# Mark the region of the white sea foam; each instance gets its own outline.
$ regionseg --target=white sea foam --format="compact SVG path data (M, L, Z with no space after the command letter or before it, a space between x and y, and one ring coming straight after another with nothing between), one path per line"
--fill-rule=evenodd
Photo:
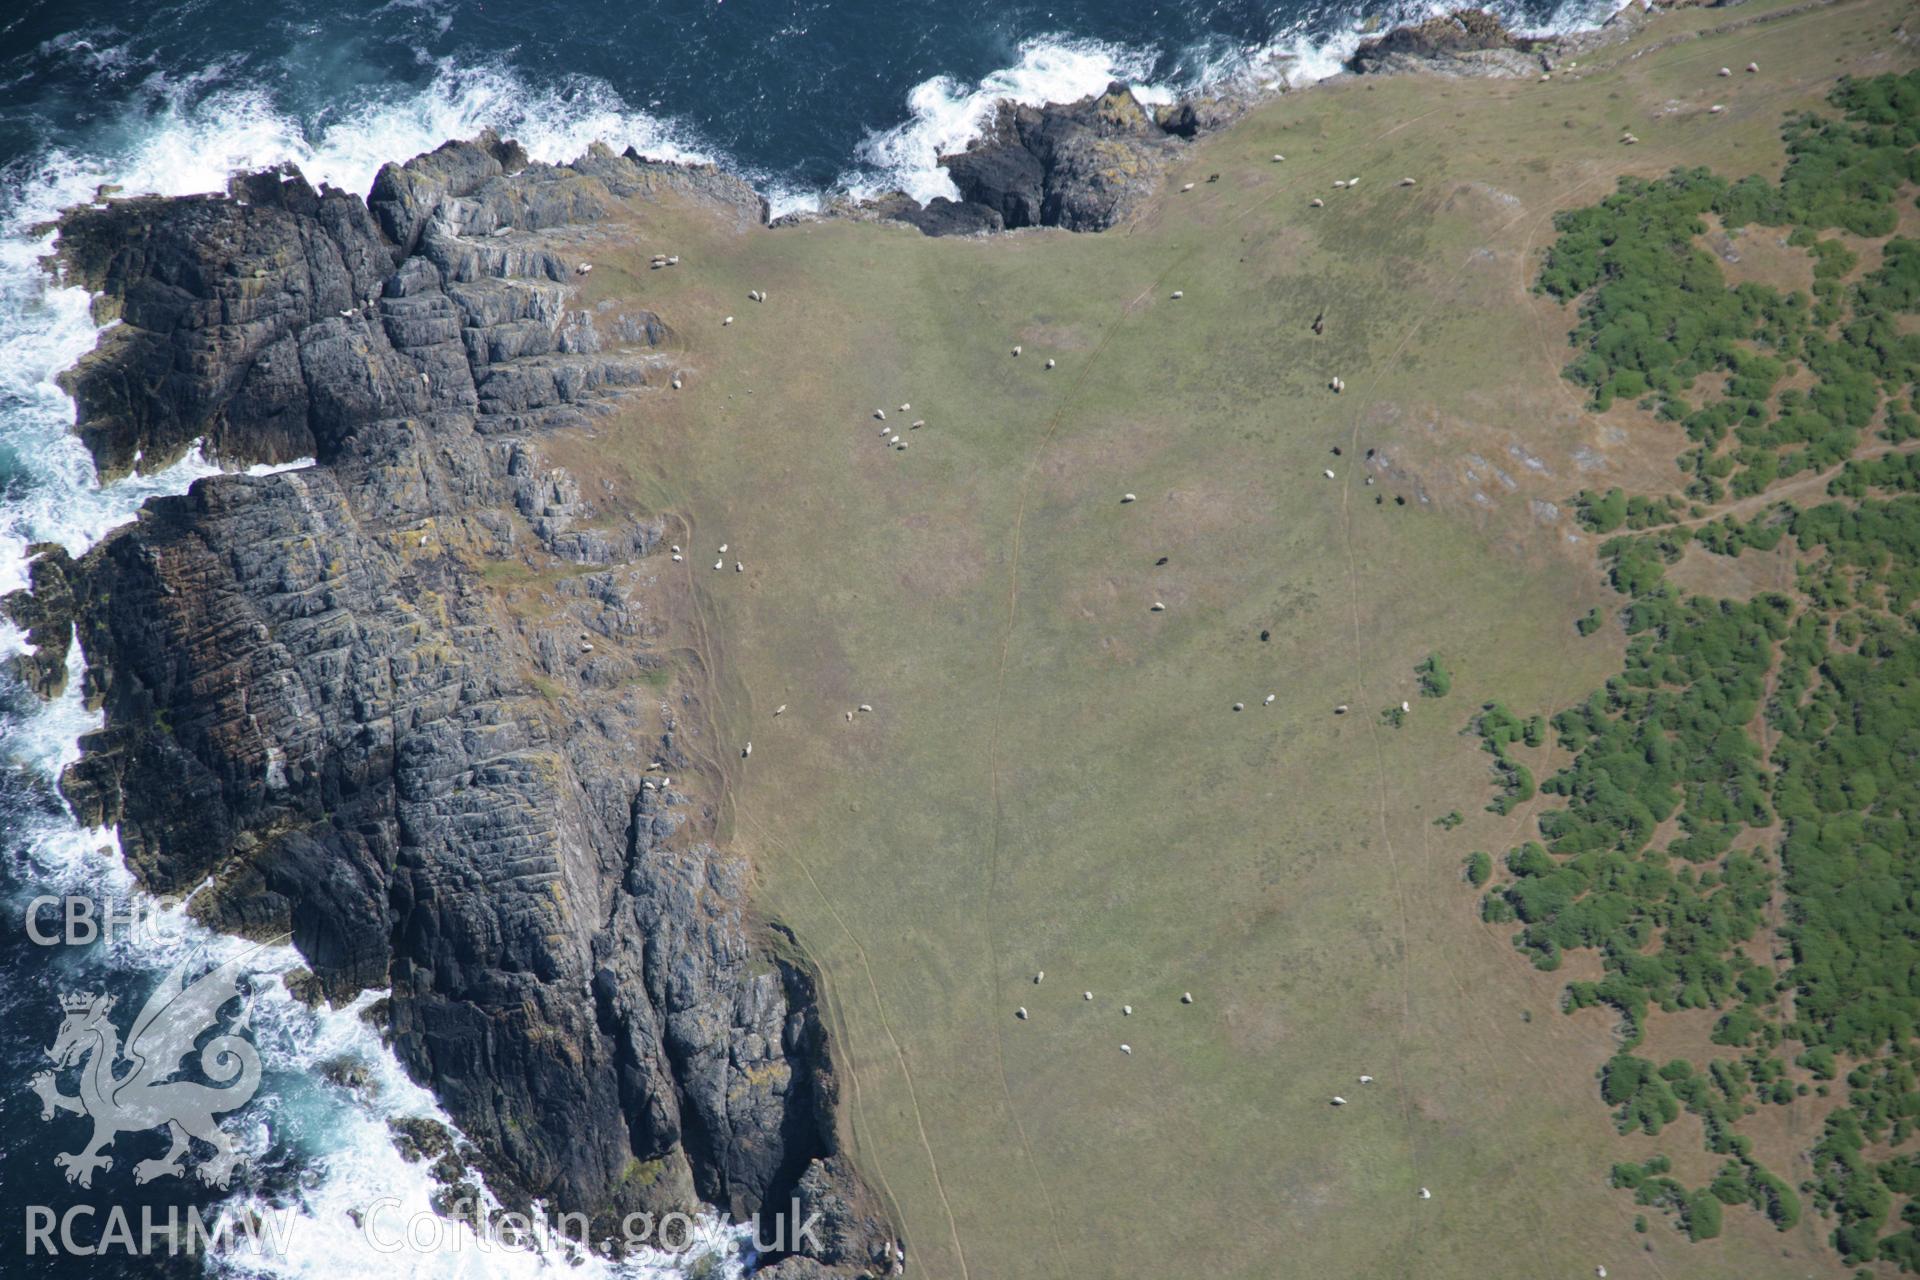
M1375 7L1363 22L1360 8L1311 9L1273 40L1261 45L1239 45L1217 38L1169 52L1061 35L1039 37L1021 44L1018 61L968 84L940 75L918 83L907 95L905 121L868 135L856 150L856 165L843 173L836 185L857 199L900 190L923 203L940 196L956 199L958 192L937 158L965 150L991 124L998 104L1009 101L1026 105L1071 102L1102 91L1115 79L1128 84L1140 100L1154 106L1209 89L1233 85L1265 91L1300 88L1338 74L1361 43L1395 27L1416 23L1458 9L1457 0L1398 0L1383 11ZM1533 22L1515 2L1488 6L1517 32L1538 36L1565 34L1598 26L1632 0L1563 0L1544 22ZM774 214L818 207L822 197L790 191L778 193Z
M293 162L313 181L365 194L380 166L492 128L519 141L534 159L552 162L574 159L597 140L659 159L702 161L714 159L674 123L632 108L602 80L575 76L547 86L530 86L517 73L495 66L463 67L445 60L425 87L378 94L308 124L283 111L259 88L206 89L223 78L218 66L193 77L152 77L146 85L159 100L151 116L111 154L58 149L47 154L15 196L15 227L50 217L60 209L89 200L100 183L115 183L127 194L177 195L223 190L232 171Z
M677 1276L705 1258L715 1280L739 1280L750 1262L750 1231L703 1214L679 1253L641 1250L615 1265L555 1239L542 1248L509 1249L498 1235L437 1217L431 1201L440 1187L424 1163L406 1160L394 1141L394 1120L431 1120L456 1131L429 1091L411 1080L365 1014L386 992L368 991L342 1007L309 1007L290 994L283 980L303 965L290 945L263 946L211 932L193 921L186 905L159 907L133 887L113 830L49 823L28 834L24 848L34 892L138 903L159 916L152 927L113 933L86 984L121 975L162 973L185 958L209 965L241 956L258 981L244 1017L262 1058L263 1082L251 1105L227 1125L249 1163L298 1161L293 1189L269 1194L241 1193L226 1208L283 1222L285 1253L236 1250L219 1258L214 1274L267 1280L384 1280L398 1273L422 1280L569 1275L586 1280L645 1280ZM84 730L99 720L79 705L77 678L68 694L50 704L45 719L58 729ZM502 1205L480 1183L478 1212L497 1224ZM412 1229L415 1247L393 1248Z
M962 150L991 123L997 105L1004 100L1029 105L1073 101L1102 91L1114 79L1133 84L1138 95L1153 101L1171 101L1171 90L1144 83L1157 58L1151 51L1100 41L1048 35L1022 43L1018 61L969 85L941 75L916 84L907 97L908 119L891 129L870 134L859 147L857 157L862 167L845 173L839 183L857 198L900 189L923 203L937 196L956 198L958 193L937 157Z
M150 495L178 492L217 469L197 449L168 469L100 487L85 449L72 433L73 405L53 380L98 340L84 292L51 284L38 266L52 239L32 228L112 182L126 191L175 195L223 189L230 171L292 161L314 180L364 194L379 166L491 127L519 140L536 159L563 162L599 140L658 158L725 161L670 122L632 108L605 84L586 78L535 88L510 71L442 63L427 88L375 96L322 120L302 122L279 110L259 89L217 90L224 68L146 82L162 104L114 145L98 152L56 151L0 199L0 579L0 594L24 585L28 545L52 540L78 555L133 515ZM283 1279L311 1277L585 1274L672 1275L673 1262L654 1256L617 1268L589 1259L572 1266L564 1254L483 1254L469 1232L456 1248L400 1258L377 1252L351 1216L374 1196L394 1196L399 1216L426 1211L435 1186L425 1167L405 1161L393 1144L388 1121L409 1116L446 1120L429 1093L411 1081L361 1013L371 993L347 1008L310 1010L273 983L255 1004L254 1027L275 1088L263 1089L245 1145L256 1159L290 1146L303 1152L309 1167L276 1206L296 1211L291 1259L232 1258L228 1270ZM1149 103L1238 77L1268 88L1306 84L1336 72L1364 36L1350 16L1323 9L1264 46L1198 45L1163 60L1158 51L1061 36L1028 41L1014 64L969 83L936 76L911 90L900 125L869 135L839 185L859 196L897 188L923 200L956 193L937 160L976 139L1002 99L1031 104L1075 100L1121 79ZM14 834L36 889L118 896L135 893L114 832L47 820ZM77 756L77 738L101 722L81 701L81 652L75 645L67 693L31 714L0 723L0 760L52 779ZM190 946L232 950L248 944L210 934L183 919L163 938L121 938L102 959L125 972L163 970ZM1536 32L1577 30L1610 16L1619 0L1566 0ZM738 1276L743 1230L703 1218L701 1250L726 1256L721 1275ZM776 214L819 205L821 193L762 184ZM332 1084L324 1067L343 1058L359 1063L368 1077L363 1089ZM1388 12L1386 25L1421 20L1445 4L1404 3ZM285 974L299 963L291 948L261 957L264 968ZM0 657L26 648L19 629L0 624ZM88 46L101 60L117 56L106 32Z
M232 1129L249 1161L296 1161L300 1170L291 1191L240 1195L227 1208L284 1222L286 1253L235 1251L222 1256L216 1274L272 1280L382 1280L398 1273L429 1280L569 1274L587 1279L674 1277L705 1258L716 1280L738 1280L750 1262L750 1231L707 1214L695 1220L688 1246L677 1254L643 1250L615 1265L556 1241L541 1250L508 1250L495 1234L484 1240L471 1227L436 1218L431 1200L439 1188L425 1164L406 1160L395 1144L391 1121L429 1119L456 1131L429 1091L412 1081L364 1013L384 992L364 992L346 1007L309 1007L292 997L283 980L303 964L291 945L264 946L211 932L191 919L188 903L162 906L139 891L126 865L115 829L85 829L68 819L15 816L10 838L18 879L35 893L136 905L159 916L158 927L113 932L81 983L162 972L195 953L212 963L248 953L248 969L265 976L246 1014L265 1069L262 1089ZM81 649L69 649L67 689L31 714L0 721L0 766L27 769L50 781L78 757L77 739L103 722L83 701ZM434 1230L414 1236L424 1250L390 1248L414 1223L432 1223ZM0 624L0 655L25 648L19 629ZM502 1207L481 1182L480 1210L495 1222ZM363 1079L347 1084L339 1064L351 1064ZM366 1213L378 1206L374 1232L366 1230Z
M1414 25L1459 10L1460 4L1451 0L1396 0L1383 9L1375 8L1363 15L1359 7L1340 13L1311 11L1262 48L1248 51L1248 57L1219 67L1224 75L1245 78L1262 89L1300 88L1339 74L1361 44L1399 27ZM1497 16L1515 34L1536 37L1566 35L1597 27L1633 0L1561 0L1544 20L1536 21L1515 0L1497 0L1482 6Z
M533 91L507 72L445 67L425 91L373 102L309 131L253 91L201 93L218 71L165 86L170 103L112 153L51 152L33 174L5 193L0 211L0 594L25 585L29 545L54 541L78 556L136 513L148 497L179 492L219 470L196 446L171 467L100 486L85 448L73 433L74 406L55 380L99 340L85 292L51 282L40 264L54 242L38 225L110 182L126 192L177 195L223 189L230 171L292 161L313 179L364 193L380 165L492 127L518 139L538 160L569 160L597 139L661 158L705 158L676 141L672 130L590 81ZM408 1116L447 1121L429 1092L413 1082L361 1014L374 992L344 1010L308 1010L276 983L265 988L250 1014L269 1079L247 1116L243 1145L254 1158L296 1150L304 1165L294 1191L248 1207L294 1212L284 1259L235 1252L223 1263L226 1273L275 1278L529 1276L547 1274L669 1276L706 1254L719 1260L718 1277L742 1275L746 1231L707 1215L697 1221L692 1249L680 1255L640 1254L616 1266L551 1247L544 1253L484 1251L470 1228L447 1225L439 1249L395 1255L378 1250L352 1217L378 1198L392 1201L382 1220L399 1225L429 1210L436 1184L424 1166L406 1161L395 1146L388 1121ZM69 820L11 815L17 869L34 892L140 899L113 830L85 830ZM65 694L22 715L0 720L0 765L21 768L50 782L78 756L77 740L102 722L82 701L82 653L74 645ZM159 935L120 935L99 956L99 964L124 974L160 972L192 948L226 955L251 944L213 934L174 912L176 927ZM332 1084L320 1068L343 1057L357 1062L367 1077L361 1089ZM300 963L290 946L256 956L260 969L285 974ZM0 623L0 657L27 650L19 628ZM257 474L311 463L249 468Z

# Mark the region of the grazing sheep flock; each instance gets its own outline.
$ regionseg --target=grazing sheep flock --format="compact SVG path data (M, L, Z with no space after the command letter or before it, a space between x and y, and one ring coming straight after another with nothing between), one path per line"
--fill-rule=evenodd
M1056 988L1043 989L1046 970L1033 970L1030 983L1037 989L1028 996L1037 1001L1035 1006L1017 1005L1013 1017L1023 1025L1021 1030L1005 1029L1003 1020L994 1025L1010 1035L1031 1034L1047 1035L1049 1018L1057 1025L1062 1017L1070 1014L1070 987L1060 982L1056 973ZM1331 408L1334 413L1343 413L1347 406L1354 406L1353 419L1356 426L1365 421L1361 411L1368 407L1369 387L1364 366L1361 371L1362 391L1350 398L1343 398L1348 388L1342 376L1329 374L1323 367L1316 372L1310 363L1298 376L1300 382L1309 387L1309 396L1320 408ZM1315 180L1320 190L1347 194L1332 196L1334 209L1326 216L1337 219L1341 216L1339 211L1353 208L1350 203L1343 205L1342 200L1350 201L1355 198L1376 203L1408 199L1395 194L1396 188L1404 192L1419 188L1420 179L1410 175L1398 177L1397 182L1376 172L1366 197L1357 197L1358 175L1329 181L1323 176ZM1100 503L1104 514L1098 518L1110 520L1153 519L1162 502L1162 497L1169 492L1165 487L1155 488L1155 477L1135 477L1135 482L1146 485L1149 501L1142 503L1139 494L1133 491L1124 491L1117 504L1131 508L1127 514L1111 512L1113 501L1110 489L1097 492L1095 500ZM1143 996L1140 1024L1130 1024L1130 1032L1143 1036L1145 1062L1140 1070L1154 1068L1154 1054L1166 1052L1165 1044L1154 1041L1154 1033L1163 1026L1155 1021L1156 1017L1165 1016L1166 996L1172 992L1163 992L1156 996L1150 993ZM1353 1106L1356 1110L1345 1113L1338 1118L1322 1117L1327 1123L1344 1123L1365 1119L1369 1101L1377 1102L1378 1098L1369 1098L1365 1088L1376 1082L1372 1074L1358 1074L1355 1078L1361 1089L1352 1101L1341 1095L1313 1094L1326 1099L1325 1105L1337 1109ZM887 450L904 451L909 446L904 433L926 428L926 418L916 418L901 430L889 418L889 411L880 406L871 409L871 425L881 424L877 434ZM1347 458L1343 465L1350 479L1352 466L1359 462L1365 486L1373 486L1379 478L1384 487L1392 488L1393 472L1383 459L1377 458L1375 448L1366 448L1364 462L1344 454L1336 445L1331 451L1336 458ZM1207 289L1208 277L1193 273L1189 277L1201 291L1196 297L1196 308L1164 310L1158 313L1168 325L1188 323L1209 318L1210 297L1218 296L1218 287L1211 296ZM1073 389L1084 379L1099 376L1095 367L1099 353L1096 348L1091 357L1083 354L1060 379L1046 384L1050 389ZM912 460L902 460L898 465L919 467L931 463L940 456L944 439L954 434L947 424L950 419L944 419L941 428L922 438L923 452ZM1194 620L1202 614L1191 597L1180 593L1180 587L1161 584L1163 590L1173 594L1182 604L1183 611L1181 619L1167 619L1164 625L1177 628L1205 625ZM1021 377L1024 371L1030 374L1032 362L1017 364L1010 370L997 364L998 355L987 343L982 343L993 366L1003 376ZM1220 697L1216 692L1217 701L1209 699L1204 712L1217 718L1221 705L1230 705L1232 712L1241 713L1247 709L1247 702ZM1059 368L1059 358L1045 354L1050 342L1038 328L1029 331L1042 345L1040 349L1044 358L1036 358L1046 372ZM1429 175L1429 187L1413 198L1420 206L1444 199L1447 188L1444 182L1434 191L1431 185L1436 180ZM1104 989L1110 992L1102 997L1100 1010L1089 1009L1084 1016L1111 1017L1112 1003L1111 988L1121 985L1115 980ZM856 723L860 717L874 712L874 705L862 702L855 709L843 711L845 722L850 725ZM1323 479L1336 483L1342 504L1347 500L1345 486L1337 484L1342 478L1342 470L1323 467ZM1312 381L1315 376L1324 378L1326 390L1343 399L1328 404L1324 392L1312 396ZM1185 299L1184 288L1166 290L1163 283L1153 294L1171 301L1181 301ZM1326 311L1321 308L1311 321L1311 331L1317 337L1325 335ZM1261 706L1273 708L1277 701L1277 692L1260 693L1257 689L1247 692L1248 699L1259 696ZM1179 208L1200 213L1218 208L1216 201L1204 200ZM657 256L651 264L655 270L678 266L679 257ZM858 406L862 401L855 400L852 404L843 404L838 412L853 419L852 425L858 425ZM1196 1003L1194 991L1177 992L1177 1005L1192 1008ZM912 412L913 400L901 399L895 411L904 422ZM1166 600L1150 597L1150 613L1163 614L1170 610ZM1137 627L1140 621L1131 610L1137 607L1138 594L1126 598L1130 623ZM1319 210L1328 208L1328 198L1317 194L1308 201L1309 208ZM1429 1186L1419 1185L1415 1189L1418 1200L1427 1201L1434 1199L1434 1192ZM747 292L747 299L761 305L768 299L765 292L756 288ZM1354 319L1344 313L1337 320L1344 332L1359 327ZM1634 146L1641 141L1633 132L1622 132L1619 140L1621 145ZM1120 1017L1130 1019L1136 1014L1132 1003L1118 1003ZM738 752L742 760L751 759L755 743L746 740ZM780 741L778 732L770 729L762 733L773 733L768 750L777 757ZM1717 116L1728 110L1727 104L1715 102L1707 106L1707 114ZM722 544L713 567L717 572L724 568L727 545ZM1342 702L1332 705L1332 712L1337 717L1349 715L1349 704ZM585 279L593 269L592 263L581 262L576 266L576 274ZM1083 989L1081 1002L1089 1007L1096 1003L1094 990ZM1068 1002L1068 1010L1063 1012L1058 1001L1049 999L1051 995L1064 989L1068 994L1059 998ZM684 387L683 375L676 371L671 378L671 387L677 391ZM1015 343L1010 346L1010 356L1017 360L1023 356L1023 343ZM673 564L683 563L682 547L674 544L671 557ZM1134 1057L1134 1046L1129 1042L1120 1042L1119 1047L1123 1056ZM1405 699L1397 701L1401 715L1411 714L1412 702ZM810 710L804 700L794 720L806 720ZM782 703L771 712L774 717L783 717L788 710L788 704ZM1197 183L1189 181L1177 188L1184 194L1196 190ZM1333 496L1332 491L1321 489L1316 494L1318 501L1325 502ZM1731 78L1733 73L1730 67L1719 67L1718 78ZM1362 726L1349 723L1337 726L1338 731L1351 732ZM721 328L734 325L735 316L727 315L720 320ZM743 334L752 331L753 314L748 312ZM744 562L736 559L734 566L737 574L744 574ZM1278 164L1286 160L1285 155L1274 153L1271 162ZM1407 1188L1403 1181L1394 1193L1404 1198ZM1326 704L1323 693L1317 709L1324 716ZM1747 73L1758 73L1758 64L1750 63L1746 67ZM1607 1274L1605 1267L1597 1267L1594 1274L1604 1278ZM1443 1201L1443 1211L1449 1209L1456 1197ZM1168 563L1168 557L1162 555L1156 564L1163 566ZM1297 697L1290 707L1297 710L1303 705ZM1300 473L1290 473L1291 482L1297 484ZM1210 1003L1210 1008L1224 1002L1216 996ZM1195 1017L1208 1018L1210 1012L1195 1012ZM1268 725L1280 724L1279 718L1268 718ZM1068 964L1067 972L1073 972L1072 960L1062 961ZM1228 195L1232 189L1228 187L1216 195ZM1396 498L1395 505L1404 505L1405 498ZM1260 721L1262 717L1252 717L1245 723ZM1728 91L1737 91L1738 86L1724 86ZM1352 441L1348 448L1358 448L1358 441ZM884 718L874 728L885 728ZM1262 632L1259 638L1266 641L1268 633ZM933 416L941 416L937 404ZM1540 78L1544 82L1550 78L1543 73ZM610 267L609 271L617 273L618 267ZM923 399L921 412L927 413ZM793 722L785 721L782 730ZM1072 1024L1078 1029L1086 1029L1079 1024ZM1175 554L1185 555L1178 547ZM1297 164L1295 169L1285 172L1298 173ZM1323 1089L1326 1080L1317 1085ZM1299 315L1304 318L1306 311L1302 310ZM1304 1101L1311 1107L1310 1097ZM582 651L592 649L587 644ZM1084 981L1090 975L1081 974ZM1383 501L1376 496L1375 503Z
M888 448L904 450L908 443L890 426L882 426L877 433ZM655 254L649 264L654 271L679 266L680 259L677 255ZM871 703L861 703L854 709L843 712L846 722L853 723L858 715L875 711ZM1360 183L1357 176L1332 181L1333 190L1352 190ZM1023 1023L1035 1021L1036 1014L1023 1004L1014 1010L1015 1019ZM757 288L746 291L748 300L761 304L767 300L766 291ZM888 423L888 411L877 406L871 410L871 419L882 424ZM1324 333L1325 311L1321 310L1312 323L1312 331L1317 335ZM720 544L713 569L723 570L728 544ZM1192 991L1182 991L1177 998L1180 1006L1193 1006L1196 1000ZM1327 384L1335 394L1345 391L1346 383L1336 375ZM677 544L671 546L671 562L683 563L683 549ZM1137 493L1125 492L1120 499L1121 505L1133 505L1139 501ZM1149 608L1152 613L1164 613L1168 607L1163 600L1154 600ZM684 388L683 375L676 371L670 380L673 390ZM753 742L745 742L739 752L741 759L752 758ZM1121 1003L1119 1009L1121 1017L1131 1017L1135 1011L1131 1003ZM1036 988L1045 981L1045 970L1034 971L1031 982ZM575 272L583 278L592 271L592 264L581 262ZM1261 705L1273 707L1278 694L1266 693ZM1346 1107L1347 1099L1337 1095L1330 1098L1333 1107ZM789 706L783 702L772 711L774 717L784 716ZM1082 1003L1094 1003L1094 991L1082 990ZM896 410L903 415L911 411L911 401L902 401ZM1414 177L1402 177L1398 185L1404 188L1416 185ZM1050 371L1057 367L1057 359L1049 356L1042 367ZM729 314L720 319L721 327L733 326L735 317ZM1012 344L1010 354L1016 358L1022 355L1023 344ZM1171 290L1170 300L1184 300L1184 289ZM1133 1048L1130 1043L1120 1043L1122 1055L1132 1056ZM915 419L908 430L925 428L926 419ZM1195 190L1196 182L1186 182L1178 189L1183 193ZM1311 208L1323 208L1326 202L1317 196L1310 201ZM1336 472L1330 468L1322 471L1326 480L1338 479ZM1239 713L1245 709L1244 701L1233 701L1232 710ZM1418 1193L1421 1199L1432 1198L1429 1189L1421 1186ZM1363 1085L1372 1083L1373 1076L1364 1074L1357 1077ZM1287 157L1276 152L1271 158L1274 163L1283 162ZM1334 707L1337 715L1348 712L1346 703ZM744 573L744 562L735 561L735 572ZM1167 565L1169 557L1161 556L1156 564ZM1376 451L1369 449L1366 456L1372 460ZM1220 175L1214 173L1207 181L1216 181ZM1336 446L1332 452L1337 456L1342 451ZM1624 141L1638 141L1629 134ZM1410 704L1401 702L1403 712ZM1723 67L1721 75L1731 74Z

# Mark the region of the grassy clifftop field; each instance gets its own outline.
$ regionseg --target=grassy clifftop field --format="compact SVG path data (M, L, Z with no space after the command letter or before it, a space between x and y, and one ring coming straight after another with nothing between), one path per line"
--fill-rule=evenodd
M1725 812L1690 875L1755 873L1730 980L1709 999L1590 998L1623 967L1613 926L1512 944L1546 912L1514 888L1568 851L1504 857L1565 827L1566 787L1547 785L1592 734L1553 718L1644 658L1648 615L1623 622L1601 543L1624 526L1724 527L1738 545L1675 545L1670 580L1721 599L1808 589L1809 550L1765 540L1774 502L1817 499L1847 457L1905 453L1880 402L1846 437L1763 438L1688 418L1718 402L1577 327L1599 281L1555 217L1682 166L1779 188L1787 118L1827 104L1838 80L1912 68L1911 10L1867 0L1677 11L1536 81L1355 78L1276 100L1183 153L1160 197L1118 230L935 241L901 227L836 220L768 230L656 204L595 253L588 301L650 307L673 329L683 387L550 452L616 508L675 516L675 695L698 701L705 758L700 785L757 871L756 904L822 975L841 1079L843 1139L903 1226L912 1266L936 1277L1205 1275L1753 1277L1849 1273L1817 1194L1785 1228L1736 1204L1699 1244L1673 1228L1728 1162L1713 1125L1732 1121L1752 1162L1791 1187L1826 1176L1813 1154L1840 1093L1788 1090L1747 1117L1650 1101L1661 1124L1617 1125L1641 1062L1738 1060L1756 1047L1714 1033L1735 1006L1781 1026L1777 993L1744 1000L1747 970L1788 974L1793 903L1779 881L1773 783L1752 782L1764 824ZM1887 235L1916 227L1912 175L1895 174L1892 223L1795 236L1771 211L1704 205L1673 215L1727 285L1838 295L1881 267ZM1490 793L1484 703L1511 712L1506 798ZM1758 722L1727 768L1771 777L1772 732ZM1638 1204L1616 1165L1681 1186L1686 1203ZM1629 855L1697 832L1653 805ZM1768 403L1813 386L1802 359L1745 395ZM1911 645L1911 590L1876 625ZM1702 387L1765 375L1703 359ZM1619 295L1607 314L1658 317L1654 299ZM1826 1082L1820 1062L1782 1065L1788 1084ZM1755 673L1750 719L1782 677ZM522 608L540 609L539 580L514 587ZM1879 345L1912 345L1907 312Z

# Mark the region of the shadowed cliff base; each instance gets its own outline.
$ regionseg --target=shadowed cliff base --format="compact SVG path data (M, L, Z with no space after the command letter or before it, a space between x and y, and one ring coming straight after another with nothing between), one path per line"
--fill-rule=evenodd
M1616 1030L1597 1016L1552 1017L1559 990L1475 919L1453 840L1495 843L1489 816L1433 825L1485 791L1485 757L1458 736L1466 708L1496 691L1523 713L1566 704L1617 671L1620 637L1568 638L1603 595L1568 496L1584 484L1650 488L1673 473L1666 437L1597 421L1560 382L1571 315L1527 291L1556 212L1711 155L1754 168L1777 164L1781 113L1820 102L1839 66L1875 69L1894 16L1865 3L1671 14L1539 78L1354 77L1254 107L1231 128L1164 145L1160 180L1110 234L940 238L834 218L765 230L757 200L722 176L594 155L557 170L456 147L439 163L483 171L471 189L421 160L443 227L311 192L345 240L264 293L327 291L281 330L244 292L278 257L227 274L190 257L117 305L224 299L132 339L152 375L81 394L109 471L207 437L248 458L232 412L182 418L142 400L155 378L184 377L181 401L287 405L268 456L320 458L302 472L209 480L71 568L48 567L42 627L72 598L108 724L68 783L85 812L122 815L130 857L158 884L216 878L206 906L234 928L289 922L333 990L391 980L401 1048L528 1191L641 1205L694 1194L740 1207L786 1183L845 1206L849 1259L908 1239L913 1267L937 1276L1120 1274L1176 1257L1223 1274L1513 1276L1560 1271L1747 1277L1832 1269L1812 1226L1786 1237L1736 1221L1709 1247L1639 1236L1604 1172L1640 1150L1592 1096ZM363 223L392 262L368 304L350 293ZM1447 653L1453 697L1420 703L1413 668ZM274 363L241 376L202 354L225 341ZM218 217L280 222L268 194ZM1752 58L1767 70L1729 87L1712 68Z
M808 973L748 918L746 864L715 845L696 673L679 679L662 649L667 519L608 519L603 500L543 458L543 440L605 418L617 396L670 393L676 336L646 307L579 309L580 255L626 207L672 193L723 220L759 226L764 205L745 185L715 172L662 167L599 150L571 166L532 165L513 143L482 137L382 171L368 202L285 171L237 176L225 197L118 200L73 212L61 225L60 267L95 293L97 317L120 321L66 378L102 475L163 465L197 441L228 465L316 458L314 465L263 476L221 475L162 501L77 563L52 550L35 565L36 593L9 603L61 655L71 622L88 657L87 696L106 716L62 784L83 822L118 825L129 862L153 892L187 891L208 924L253 935L290 930L327 995L384 985L395 1048L468 1134L501 1195L590 1212L603 1229L634 1209L660 1213L706 1201L741 1219L801 1202L828 1210L827 1246L778 1274L889 1266L894 1230L836 1149L836 1082ZM557 608L517 612L509 584L523 570L556 577Z

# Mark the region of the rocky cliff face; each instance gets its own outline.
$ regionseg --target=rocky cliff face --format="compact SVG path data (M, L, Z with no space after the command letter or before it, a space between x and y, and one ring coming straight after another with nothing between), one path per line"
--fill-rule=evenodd
M924 208L902 196L886 205L881 214L918 226L929 235L964 234L1037 226L1056 226L1076 231L1100 231L1121 222L1154 188L1179 136L1190 136L1200 125L1205 110L1192 107L1165 125L1137 101L1128 87L1115 81L1103 93L1075 102L1034 107L1002 102L992 126L964 152L940 158L963 198L958 202L939 197Z
M1350 69L1363 75L1413 71L1439 75L1509 77L1536 75L1545 69L1540 50L1551 49L1553 41L1534 41L1512 35L1497 16L1480 9L1461 9L1417 24L1395 28L1382 37L1362 43L1348 62Z
M106 714L63 786L86 821L119 823L129 861L157 892L210 884L195 901L214 925L255 934L289 930L328 993L390 985L393 1042L478 1146L503 1192L607 1216L704 1200L744 1217L800 1197L836 1208L828 1257L790 1260L792 1275L883 1267L893 1233L834 1147L835 1084L807 973L776 955L747 919L747 867L709 840L710 810L679 777L697 765L695 695L650 679L663 622L654 566L663 526L613 522L541 446L665 382L672 326L649 312L576 311L570 238L667 186L758 222L758 197L731 179L598 151L571 166L532 165L515 145L487 137L383 170L368 202L282 171L238 178L225 198L123 200L70 213L60 239L62 266L121 321L70 375L83 435L107 475L177 456L196 438L227 461L318 463L265 476L216 476L149 508L78 563L49 553L9 611L53 637L75 624L89 662L87 694ZM524 613L489 582L489 566L549 565L558 608Z

